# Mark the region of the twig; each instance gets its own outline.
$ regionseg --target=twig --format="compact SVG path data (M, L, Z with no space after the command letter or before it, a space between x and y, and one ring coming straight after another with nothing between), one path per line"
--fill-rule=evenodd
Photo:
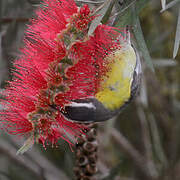
M9 179L10 179L10 175L9 174L5 172L0 170L0 175L1 175Z
M68 177L63 173L65 172L63 172L55 166L43 156L42 156L40 152L39 152L34 148L29 152L26 153L33 159L34 163L36 163L43 171L43 173L46 178L47 179L51 180L51 179L55 180L54 178L58 179L57 180L61 179L64 180L68 180Z
M139 103L138 106L137 112L140 120L142 130L143 144L144 142L145 152L147 166L149 170L154 177L158 177L158 173L153 160L152 143L151 144L149 129L147 121L145 114L143 110L143 108Z
M24 18L18 17L20 18L1 18L0 21L2 23L7 23L15 21L18 22L28 22L29 20L29 18Z
M168 167L168 161L163 148L162 145L158 129L156 121L152 113L151 112L148 116L149 123L151 131L153 144L154 146L154 150L157 156L157 157L161 163L163 167L163 168ZM172 150L173 148L173 144L175 143L172 143ZM176 154L175 152L170 153L173 154L173 153ZM179 130L178 133L179 135Z
M114 139L119 146L121 147L122 151L124 151L132 160L137 166L139 169L144 175L148 179L155 179L157 178L153 176L155 175L151 173L147 167L146 161L144 157L137 151L123 135L114 128L111 128L111 134Z
M29 170L33 175L39 179L43 179L40 177L42 177L39 170L39 167L33 163L28 161L25 157L20 156L16 156L16 151L14 147L9 144L5 142L1 141L0 152L1 153L5 155L14 162L19 165Z
M37 173L35 174L42 178L42 174L46 179L47 180L60 180L58 179L68 180L68 178L61 170L57 168L49 161L44 157L34 148L30 151L26 152L22 157L21 155L17 156L16 155L17 150L11 145L9 143L2 142L1 144L3 143L3 147L0 147L0 150L4 148L4 150L3 152L8 156L7 152L8 153L10 153L11 157L18 163L20 160L21 165L26 168L32 172ZM16 146L18 145L17 141L11 138L10 141ZM8 151L11 150L10 152Z

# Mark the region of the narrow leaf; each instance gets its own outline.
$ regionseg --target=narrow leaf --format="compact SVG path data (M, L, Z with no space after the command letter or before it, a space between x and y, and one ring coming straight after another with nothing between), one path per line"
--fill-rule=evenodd
M135 20L134 18L133 32L135 37L140 50L141 51L145 61L148 67L154 72L154 69L152 61L148 50L146 44L142 31L140 23L139 18L136 14L136 17L134 14L134 16Z
M136 4L136 11L138 15L144 7L151 1L149 0L139 0L141 1L137 1Z
M180 0L175 0L171 2L166 5L165 8L160 11L161 13L170 8L174 6L178 3L180 3Z
M178 52L179 47L180 43L180 7L179 9L178 20L177 24L176 33L174 47L173 54L173 58L175 58Z
M96 12L97 16L92 22L89 28L88 34L90 37L91 33L92 35L93 33L96 28L100 23L102 19L106 13L112 1L113 0L106 0L102 6L102 8L100 8L100 10Z
M119 12L115 14L116 18L115 22L114 23L115 26L118 27L126 27L124 26L132 24L132 6L136 5L136 13L139 14L144 7L148 4L150 0L145 0L137 1L135 0L128 3L124 3L126 4L124 5L118 10Z
M97 4L104 3L104 1L102 0L103 1L98 1L84 0L76 0L76 2L88 3L93 4Z
M124 13L118 16L117 17L114 23L115 27L123 27L121 28L126 27L126 25L132 24L132 13L131 9L127 9Z
M173 67L177 65L177 62L175 61L172 60L174 59L154 59L153 61L153 65L156 67Z
M24 145L17 151L16 155L22 154L28 150L33 146L34 142L34 135L31 135L24 143Z
M105 15L103 17L102 22L101 20L102 24L106 24L108 21L112 11L114 5L116 0L112 0L112 1L107 10Z
M152 137L153 144L155 153L156 153L156 155L163 165L163 166L167 166L168 163L166 155L165 155L163 147L161 141L159 132L157 124L155 119L153 115L154 114L149 114L149 119L150 129Z

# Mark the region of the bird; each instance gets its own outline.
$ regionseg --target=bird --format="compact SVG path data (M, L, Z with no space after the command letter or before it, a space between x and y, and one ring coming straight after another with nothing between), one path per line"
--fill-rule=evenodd
M140 57L138 52L131 42L130 35L129 27L127 25L126 30L126 35L125 39L121 44L121 48L117 49L106 57L105 60L109 62L106 67L108 71L100 77L101 81L100 86L93 97L81 98L72 100L71 102L64 106L64 108L61 112L67 120L75 122L82 123L100 122L108 120L119 115L119 114L136 96L139 90L141 82L142 71Z

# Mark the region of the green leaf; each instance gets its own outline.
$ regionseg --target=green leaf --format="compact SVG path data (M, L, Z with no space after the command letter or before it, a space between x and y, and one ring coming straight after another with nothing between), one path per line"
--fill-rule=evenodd
M151 1L149 0L139 0L141 1L137 1L135 5L137 6L135 6L136 10L136 13L139 14L144 7Z
M74 0L77 2L86 3L93 4L97 4L104 3L104 1L102 0L103 1L98 1L84 0Z
M24 145L17 151L16 155L22 154L28 150L33 146L34 142L34 135L31 135L24 143Z
M179 9L178 20L177 24L176 33L174 47L173 54L173 58L175 58L178 52L179 47L180 43L180 7Z
M124 13L117 17L114 24L115 24L115 27L122 27L122 28L126 27L126 25L132 24L132 13L131 9L129 9L124 12Z
M177 61L176 61L172 59L167 59L163 58L165 59L154 59L153 62L154 67L159 67L157 68L162 67L173 67L177 65L178 64Z
M106 13L103 18L101 22L103 24L107 23L111 14L113 7L116 1L117 0L112 0L112 1L107 10Z
M161 13L170 8L174 6L178 3L180 3L180 0L175 0L171 2L166 5L165 8L160 11Z
M119 11L116 16L117 16L114 25L115 23L115 27L126 27L124 26L132 24L132 16L133 18L132 10L132 6L134 6L135 4L136 9L136 13L139 14L144 7L148 4L150 0L144 0L138 1L134 0L133 2L133 0L128 3L124 3L124 4L120 9L119 7Z
M92 33L93 35L93 33L96 28L100 23L102 19L106 13L112 1L113 0L106 0L103 5L98 9L100 10L97 10L96 14L94 14L98 16L91 22L88 33L89 37Z
M143 34L141 27L139 18L136 13L132 13L135 15L133 15L134 19L133 24L133 32L137 42L139 48L142 53L142 54L147 65L154 73L154 69L152 61L148 50L146 44Z
M135 5L133 0L125 7L119 12L123 12L122 14L120 13L117 17L115 23L115 27L124 27L127 25L132 25L133 27L133 31L138 45L140 50L141 51L146 63L150 69L154 72L154 69L152 61L148 50L144 38L141 28L140 22L139 19L138 14L145 6L149 1L150 0L141 0L143 1L138 1ZM127 6L128 6L131 8L127 8Z

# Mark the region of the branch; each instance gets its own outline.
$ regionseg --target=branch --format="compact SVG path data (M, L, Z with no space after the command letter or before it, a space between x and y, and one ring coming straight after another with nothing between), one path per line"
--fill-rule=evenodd
M143 110L142 104L141 106L139 102L138 106L137 111L140 121L142 130L142 136L145 149L145 153L147 166L149 170L154 177L158 177L158 173L153 160L153 155L151 139L149 131L149 129L145 113Z
M29 20L29 18L24 18L20 17L18 18L0 18L0 22L3 23L9 23L14 21L19 22L24 22L22 23L30 21Z
M137 166L139 169L144 175L148 179L155 179L157 178L153 176L155 175L151 173L148 168L146 162L145 158L137 151L123 135L114 128L111 128L111 134L113 138L116 142L121 148L123 152L124 150L124 154L125 152Z
M17 149L8 143L1 140L0 152L1 152L16 163L26 168L27 169L40 179L44 176L46 180L60 180L58 179L68 180L68 178L61 170L56 168L53 164L44 157L39 152L35 150L35 148L30 151L27 152L23 155L16 155ZM12 143L16 145L17 147L17 143L15 140L11 139Z
M17 164L29 170L33 175L39 179L42 179L42 177L40 173L39 174L40 170L38 166L33 163L28 161L25 157L21 156L16 156L16 151L14 147L7 143L1 140L0 153L5 155L12 161L16 164Z

